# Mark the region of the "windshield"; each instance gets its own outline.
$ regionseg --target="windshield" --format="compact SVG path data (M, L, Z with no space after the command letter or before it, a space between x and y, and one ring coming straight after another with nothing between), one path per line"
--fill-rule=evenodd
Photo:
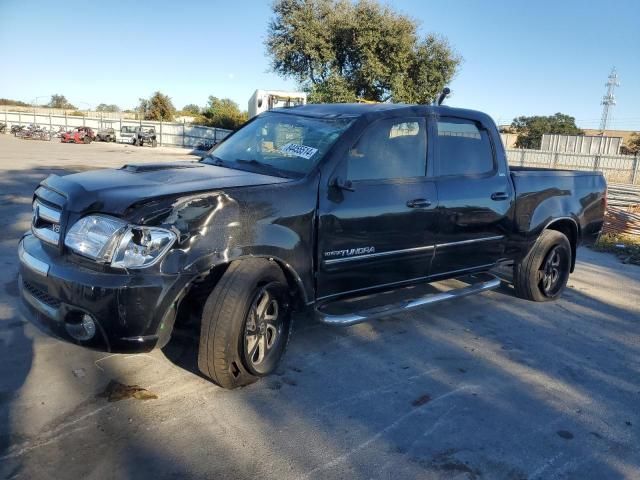
M222 165L240 169L286 177L301 177L307 174L329 149L343 132L350 126L354 119L322 119L270 112L264 114L245 126L214 149L202 160L206 163Z

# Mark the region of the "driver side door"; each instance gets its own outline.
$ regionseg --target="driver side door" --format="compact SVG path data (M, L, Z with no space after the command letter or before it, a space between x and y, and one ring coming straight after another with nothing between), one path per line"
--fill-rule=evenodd
M380 119L369 125L351 148L334 175L320 191L318 218L317 298L321 299L343 294L402 284L424 279L428 276L435 243L433 237L437 221L437 193L435 182L426 176L428 155L426 122L424 117ZM344 175L346 189L336 186L337 175Z

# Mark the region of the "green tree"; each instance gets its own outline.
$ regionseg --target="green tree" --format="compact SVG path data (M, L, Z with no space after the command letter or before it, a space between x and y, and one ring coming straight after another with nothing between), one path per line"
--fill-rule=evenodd
M200 114L200 108L198 105L194 104L186 104L182 109L182 113L196 116Z
M514 132L518 134L515 146L518 148L535 149L539 149L541 145L542 134L584 135L584 132L576 126L574 117L560 113L554 115L550 116L530 116L532 117L521 116L514 119L511 125Z
M54 94L51 98L49 102L46 106L51 108L64 109L72 109L74 110L78 108L72 104L68 101L64 95Z
M338 75L330 75L325 81L312 85L308 88L309 92L307 99L308 103L349 103L356 102L358 99L355 93L351 89L346 79Z
M120 109L117 105L113 104L109 104L101 103L96 107L96 111L99 112L109 112L111 113L120 111Z
M276 0L273 7L274 15L269 25L267 38L265 42L273 71L283 76L295 79L309 94L312 102L340 102L356 100L429 103L442 89L454 76L461 60L444 38L434 35L418 36L416 21L372 0L359 0L354 3L349 0Z
M139 104L138 111L145 120L160 121L172 121L176 111L170 98L157 90L149 99L139 98L140 103Z
M238 104L229 99L222 99L212 96L210 96L206 107L201 112L203 122L205 125L234 130L240 127L248 118L247 112L242 112L239 108Z

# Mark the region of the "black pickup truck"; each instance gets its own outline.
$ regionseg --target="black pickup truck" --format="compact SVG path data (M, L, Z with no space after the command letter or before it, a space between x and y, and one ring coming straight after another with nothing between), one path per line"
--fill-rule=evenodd
M595 172L509 168L495 123L484 113L441 106L339 104L302 106L260 114L211 150L201 161L133 165L45 179L34 193L32 230L19 241L21 295L32 312L56 335L86 347L113 352L141 352L166 345L175 326L197 317L199 324L199 369L226 389L248 384L275 370L290 337L292 310L306 310L328 325L346 325L497 287L503 280L495 275L496 268L512 267L512 282L517 296L534 301L554 300L561 294L574 267L578 244L594 244L602 228L607 186L601 174Z

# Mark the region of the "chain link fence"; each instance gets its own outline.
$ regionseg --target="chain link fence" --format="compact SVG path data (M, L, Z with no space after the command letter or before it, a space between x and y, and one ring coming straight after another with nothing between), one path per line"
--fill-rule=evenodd
M77 127L86 126L91 128L95 131L105 128L113 128L118 135L123 126L138 127L136 126L151 126L155 128L158 144L162 146L172 146L190 148L194 149L203 144L212 144L220 141L232 132L231 130L174 122L162 122L127 119L112 119L104 117L91 117L67 115L44 114L36 112L4 111L0 113L0 121L7 125L6 132L10 131L12 125L26 125L35 124L53 130L63 127L65 131Z
M594 171L601 171L609 183L640 184L640 156L584 154L538 150L516 149L506 149L507 156L509 164L513 166L549 168Z

